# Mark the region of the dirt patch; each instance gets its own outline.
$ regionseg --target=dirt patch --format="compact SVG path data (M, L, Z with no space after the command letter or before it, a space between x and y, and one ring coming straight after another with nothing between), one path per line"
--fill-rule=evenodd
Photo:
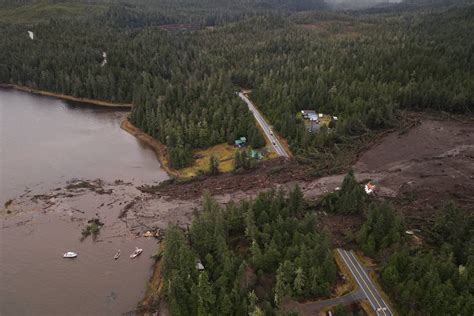
M27 210L56 211L75 217L89 218L103 209L103 216L110 215L109 221L124 222L128 232L135 236L140 235L146 230L165 229L170 222L184 228L190 224L194 214L201 204L201 198L205 191L210 191L219 204L225 204L232 200L236 201L252 197L264 190L281 187L289 188L298 183L307 199L316 200L341 185L344 174L333 175L316 179L310 177L310 167L292 160L279 158L263 162L255 169L240 174L223 174L218 176L199 178L182 183L175 183L138 190L128 184L119 183L109 184L98 181L73 181L66 187L38 196L26 196L15 199L8 206L8 210L13 213ZM376 195L393 199L412 227L423 225L431 221L438 208L452 199L471 211L474 205L474 122L468 119L463 121L420 115L420 124L406 130L392 132L382 138L360 155L354 167L358 180L371 179L377 186ZM351 239L351 232L358 230L363 221L362 217L330 214L319 214L318 229L327 230L331 236L335 246L347 245ZM267 289L274 281L270 279L261 279L261 295L268 293Z
M354 167L360 172L394 171L405 166L407 162L412 162L416 160L431 158L444 155L449 155L450 151L456 150L459 146L474 145L474 125L470 125L468 122L464 123L456 121L439 120L429 119L422 119L420 124L405 133L395 132L382 139L380 143L361 155L359 160Z
M306 24L302 24L299 26L309 31L315 32L323 36L330 36L334 38L357 38L373 29L373 27L371 24L365 23L345 21L320 21L316 23Z
M298 180L302 181L309 180L307 171L309 167L301 165L294 161L281 158L276 158L271 160L260 163L257 168L244 172L236 174L223 174L216 176L192 179L184 183L179 181L171 182L166 185L142 188L148 192L171 199L177 198L186 200L200 198L207 190L213 195L223 195L238 191L246 192L269 188L277 184L284 184L289 182Z
M408 218L423 218L427 215L431 216L435 210L450 200L456 200L461 206L474 207L474 123L471 118L460 120L424 114L410 113L406 119L405 128L389 132L379 138L374 139L358 157L354 167L358 181L372 180L377 186L376 195L383 198L394 199ZM207 191L216 196L231 196L241 198L253 196L260 191L281 187L289 188L298 183L308 200L317 200L323 195L333 191L341 184L344 174L332 175L315 179L311 172L311 167L293 160L280 158L262 162L256 169L238 174L223 174L218 176L198 178L184 182L174 181L154 187L143 188L144 191L168 199L192 200L198 199ZM359 224L348 217L340 218L330 217L321 219L335 236L343 237L345 231Z
M362 225L364 221L362 216L349 215L331 214L327 214L318 217L318 228L325 231L331 238L332 243L333 241L333 246L339 248L346 247L353 242L353 232L357 231Z
M467 209L474 208L474 121L470 119L458 120L448 120L434 117L422 118L419 125L402 134L395 132L387 136L377 144L361 155L355 166L356 173L365 173L376 179L378 186L387 192L391 192L406 218L424 222L429 221L436 211L450 200L456 201L459 205Z
M376 196L394 201L396 208L402 212L411 228L418 228L431 222L438 209L451 200L456 201L461 207L473 210L474 204L474 126L473 120L464 118L461 120L424 114L410 113L408 118L413 124L405 124L407 128L390 132L378 139L361 154L354 166L358 181L372 180L376 185ZM167 199L197 200L208 190L220 203L225 203L232 199L236 200L248 198L268 189L282 187L286 190L298 183L307 199L316 201L322 196L335 190L342 182L344 174L335 175L311 179L310 168L293 160L276 159L262 163L257 169L241 174L228 174L200 179L196 179L186 183L174 183L165 185L150 191ZM319 228L327 230L336 246L348 245L353 238L351 232L357 231L362 223L362 218L330 214L319 216Z

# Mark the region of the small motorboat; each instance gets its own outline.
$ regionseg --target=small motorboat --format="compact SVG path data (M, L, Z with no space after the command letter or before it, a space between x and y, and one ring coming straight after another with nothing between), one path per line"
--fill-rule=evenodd
M67 252L62 256L65 258L75 258L77 257L77 253L73 252Z
M120 257L121 253L121 250L119 249L114 256L115 261L116 260Z
M134 252L130 255L130 258L133 259L140 255L142 253L143 249L136 247Z

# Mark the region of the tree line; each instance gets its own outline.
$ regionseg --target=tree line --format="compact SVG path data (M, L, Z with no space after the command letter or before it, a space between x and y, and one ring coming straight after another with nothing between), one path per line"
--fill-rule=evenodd
M54 18L34 26L36 40L28 40L25 25L2 25L0 34L4 40L0 45L0 82L17 84L82 97L134 103L130 121L168 146L171 166L175 168L185 167L193 161L193 149L206 147L245 136L253 147L263 146L264 142L250 113L234 93L243 88L252 89L251 97L278 131L289 140L290 147L295 154L317 163L324 158L331 160L373 133L397 125L399 109L431 110L470 113L474 103L472 67L473 47L469 40L474 36L474 6L450 9L420 10L412 14L386 13L345 14L318 12L290 14L298 9L260 11L256 14L244 9L242 18L226 20L216 28L206 28L191 32L167 32L156 26L172 20L136 24L133 19L146 21L139 14L154 14L160 5L169 7L168 16L178 15L181 4L164 2L155 5L144 0L134 4L120 3L121 10L112 5L101 14L73 19ZM308 133L296 113L303 109L313 109L339 118L330 128L323 127L319 133ZM211 12L207 2L190 5L189 10L204 17ZM107 64L101 68L102 52L107 52ZM281 2L282 6L300 6L295 2ZM316 9L318 3L310 1L304 4Z
M186 237L178 228L171 228L166 234L163 261L164 296L174 315L240 315L275 311L286 298L314 298L328 295L336 280L336 267L333 259L329 240L325 235L315 231L315 217L305 209L301 191L297 187L287 195L280 191L271 191L260 194L253 200L245 201L222 208L208 196L204 199L202 211L195 217ZM197 263L201 263L204 268L201 272L197 267Z
M379 275L384 289L395 304L399 313L405 315L472 315L474 311L474 215L468 211L461 209L451 202L441 209L430 227L424 227L422 233L416 233L422 241L414 242L412 235L407 234L405 221L392 202L379 200L367 196L351 171L346 176L339 191L326 195L319 205L329 212L364 217L364 222L358 231L354 233L354 240L365 254L379 261L381 267ZM357 207L350 207L350 199Z
M426 240L428 246L414 249L408 247L392 255L381 271L381 277L382 283L390 295L395 301L400 312L405 315L472 315L474 311L474 238L473 230L474 224L474 214L465 211L451 203L440 210L433 227L428 233Z

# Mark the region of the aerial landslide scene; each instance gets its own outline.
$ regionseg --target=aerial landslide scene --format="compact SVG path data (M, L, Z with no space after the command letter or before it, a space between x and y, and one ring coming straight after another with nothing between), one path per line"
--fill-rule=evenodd
M314 315L474 315L474 2L465 0L0 0L0 315L179 315L249 315L253 316Z

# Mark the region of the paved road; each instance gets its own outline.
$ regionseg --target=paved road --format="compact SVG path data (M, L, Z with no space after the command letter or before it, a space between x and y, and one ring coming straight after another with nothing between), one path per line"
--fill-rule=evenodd
M362 290L358 289L358 290L352 292L345 295L330 299L320 301L301 304L296 307L305 312L304 314L308 314L313 315L318 314L323 308L331 306L335 306L341 304L346 305L359 300L365 299L365 295Z
M279 141L277 137L276 138L274 132L254 105L244 93L240 92L238 95L247 105L249 109L253 114L258 123L261 127L265 133L267 137L271 142L274 149L279 156L286 157L288 158L289 156L282 145Z
M338 252L347 266L351 272L354 278L367 299L377 315L383 315L390 316L394 315L389 306L385 302L377 288L374 285L363 266L358 260L352 251L348 251L340 249L337 249Z

